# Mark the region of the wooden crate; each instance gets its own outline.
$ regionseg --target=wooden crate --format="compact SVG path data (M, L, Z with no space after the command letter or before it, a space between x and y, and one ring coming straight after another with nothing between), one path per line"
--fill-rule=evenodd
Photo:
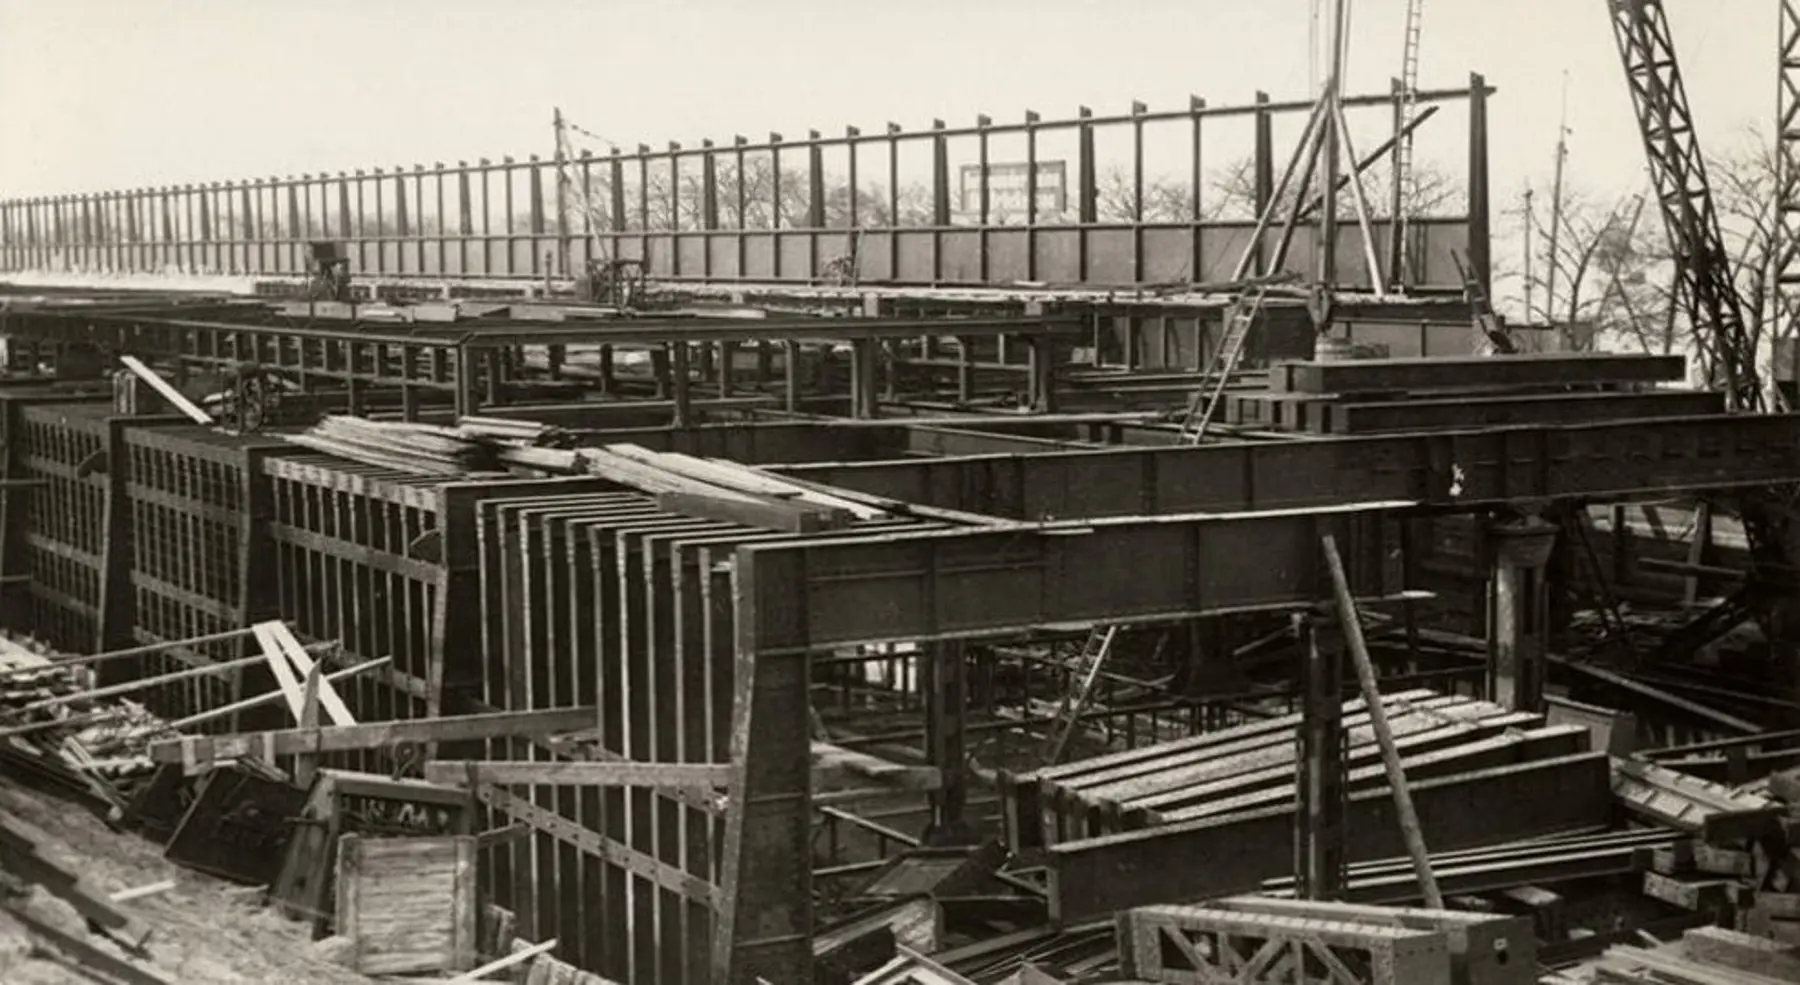
M337 934L350 940L352 967L366 975L468 970L476 965L478 921L476 839L470 836L378 838L345 835L339 840L336 905Z

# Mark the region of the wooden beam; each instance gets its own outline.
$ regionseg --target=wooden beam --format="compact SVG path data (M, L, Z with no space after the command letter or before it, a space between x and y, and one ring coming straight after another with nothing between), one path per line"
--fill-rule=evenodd
M210 426L216 423L214 418L178 391L155 371L134 356L120 355L120 362L134 374L144 381L178 411L198 424Z
M501 785L547 785L705 789L719 789L728 785L732 767L728 764L712 763L592 762L509 762L441 761L426 764L425 775L429 781L447 784L465 784L473 775L478 783Z
M531 960L554 949L559 943L557 939L546 941L516 950L511 954L469 971L448 982L453 983L473 983L479 981L496 972L507 969Z
M185 728L226 717L247 709L283 701L286 696L284 691L277 689L177 720L164 724L162 731L177 732ZM325 679L334 682L370 670L391 664L392 657L382 657L353 665L326 675Z
M54 696L8 709L9 715L16 716L73 703L130 693L163 684L242 668L263 661L261 655L189 668L168 673L89 690Z
M156 741L149 746L148 756L158 763L219 760L252 755L262 757L378 748L397 742L453 741L569 731L593 724L596 713L594 706L367 723L346 726L276 730L235 735L181 737Z
M834 777L850 775L874 781L889 789L934 790L942 788L942 774L939 768L900 764L871 754L849 749L826 742L814 741L811 748L815 778L823 774Z
M291 628L284 622L273 621L269 624L272 637L302 677L310 677L316 664L295 636ZM318 700L324 713L330 717L334 725L347 726L358 724L334 688L327 682L320 681Z
M208 635L88 655L46 657L43 664L0 670L0 682L14 677L30 675L61 667L88 665L118 660L159 654L174 648L188 648L211 643L229 641L251 633L252 629L248 627Z
M658 506L667 511L704 519L710 519L781 532L804 533L841 528L847 524L848 514L831 512L781 500L763 499L740 500L734 497L678 492L664 492L657 495Z
M300 683L294 672L294 667L273 633L271 623L257 623L253 629L262 651L261 658L268 663L276 683L285 698L295 722L300 724L304 718L304 706Z

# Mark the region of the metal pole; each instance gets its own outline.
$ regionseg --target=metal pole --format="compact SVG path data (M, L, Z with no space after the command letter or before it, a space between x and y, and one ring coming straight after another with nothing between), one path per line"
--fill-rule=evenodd
M1332 27L1331 52L1331 65L1322 99L1324 111L1321 152L1324 156L1322 182L1325 193L1320 235L1317 245L1317 281L1329 290L1336 281L1337 199L1339 168L1340 133L1337 108L1341 86L1345 40L1344 35L1347 0L1337 0Z
M1444 902L1430 865L1429 856L1385 711L1342 561L1332 534L1322 536L1322 547L1331 576L1334 598L1374 733L1380 748L1403 836L1428 908L1443 909Z

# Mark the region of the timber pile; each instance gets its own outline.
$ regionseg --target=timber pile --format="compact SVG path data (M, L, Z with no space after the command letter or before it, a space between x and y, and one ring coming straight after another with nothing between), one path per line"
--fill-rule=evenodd
M287 436L287 440L303 447L353 461L404 472L450 478L474 472L494 471L500 468L498 456L501 445L484 433L424 424L380 421L333 414L302 434Z
M1610 948L1595 966L1590 981L1597 983L1655 983L1659 985L1773 985L1800 981L1800 948L1728 930L1708 927L1687 931L1679 943L1650 948L1623 946Z
M732 462L651 450L629 443L571 449L568 433L541 423L465 416L453 427L371 420L332 415L304 434L286 436L289 441L319 452L381 468L449 479L480 472L516 470L545 475L594 476L656 496L661 508L692 516L739 522L776 531L801 532L836 529L854 521L887 518L898 504L822 488Z
M0 763L84 796L95 796L115 809L122 809L135 790L156 768L142 752L150 736L164 729L162 721L138 703L119 697L88 699L94 683L88 667L58 664L41 644L0 640ZM96 758L113 749L123 749L125 754Z

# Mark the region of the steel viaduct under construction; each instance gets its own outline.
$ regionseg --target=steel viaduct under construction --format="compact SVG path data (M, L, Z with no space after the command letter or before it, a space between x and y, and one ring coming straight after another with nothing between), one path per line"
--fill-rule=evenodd
M1703 345L1699 385L1682 355L1595 352L1549 326L1507 324L1491 307L1488 79L1421 89L1412 2L1406 70L1390 92L1214 104L949 124L577 151L559 111L552 154L0 201L0 628L0 771L93 808L186 870L241 884L365 975L589 983L1442 983L1791 981L1800 958L1800 663L1793 508L1800 470L1791 373L1758 371L1660 1L1607 0L1673 252L1676 302ZM69 900L88 927L33 931L108 981L169 981L140 900L94 887L35 834L0 815L0 873ZM1407 198L1415 131L1456 137L1460 206L1421 214ZM1793 318L1798 88L1783 81L1780 318ZM1231 126L1251 136L1245 216L1208 211L1209 140ZM1147 205L1146 131L1182 135L1181 215ZM1099 161L1124 160L1124 204L1103 214ZM1782 1L1782 78L1795 78L1800 21Z

